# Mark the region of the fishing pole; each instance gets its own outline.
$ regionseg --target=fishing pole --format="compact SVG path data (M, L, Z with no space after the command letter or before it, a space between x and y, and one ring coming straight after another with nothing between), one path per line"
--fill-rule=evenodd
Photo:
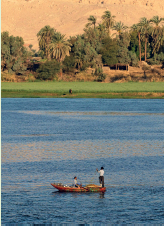
M97 170L96 170L93 176L90 180L90 183L92 183L95 176L97 172Z

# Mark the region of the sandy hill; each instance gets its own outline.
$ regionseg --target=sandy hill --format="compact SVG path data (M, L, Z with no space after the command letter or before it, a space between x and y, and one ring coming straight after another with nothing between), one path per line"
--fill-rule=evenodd
M104 11L109 10L112 14L116 16L116 21L122 21L125 25L129 26L133 24L139 22L140 17L146 17L149 19L156 15L164 18L164 0L97 0L1 0L1 31L9 31L10 35L18 36L22 36L26 44L32 44L34 49L38 49L38 44L36 35L40 29L46 25L49 25L69 37L75 35L82 33L85 25L88 22L87 19L91 14L97 17L97 23L101 22L101 17Z

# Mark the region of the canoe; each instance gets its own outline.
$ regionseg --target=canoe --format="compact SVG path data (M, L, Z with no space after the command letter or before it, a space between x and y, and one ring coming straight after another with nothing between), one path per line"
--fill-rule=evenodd
M83 187L76 187L64 185L60 183L51 183L51 185L57 189L62 192L88 192L88 189Z
M50 184L61 192L104 192L106 191L106 187L103 187L103 188L99 186L93 184L87 185L84 187L80 186L82 187L76 187L64 185L60 183L52 183Z

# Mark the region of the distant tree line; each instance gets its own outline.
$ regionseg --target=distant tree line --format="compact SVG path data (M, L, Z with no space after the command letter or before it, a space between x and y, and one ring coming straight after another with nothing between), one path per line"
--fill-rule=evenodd
M65 36L48 25L42 28L37 34L39 47L39 51L31 51L33 45L29 46L30 51L25 48L23 39L20 37L9 36L8 32L1 32L1 70L8 70L9 74L13 72L17 74L25 73L28 69L28 60L32 56L39 56L44 60L36 71L35 75L37 79L46 80L50 80L55 79L56 75L59 74L62 80L62 73L73 73L76 71L82 71L89 67L94 68L95 74L101 82L105 77L102 70L102 66L106 65L110 66L117 63L125 63L133 66L137 66L139 61L143 60L150 64L161 64L164 60L164 18L160 18L155 16L149 20L145 17L141 18L138 23L128 27L121 22L116 22L114 17L110 11L105 11L102 17L102 22L98 25L96 17L92 15L88 18L88 22L85 27L83 34L67 38Z
M26 60L28 56L28 53L25 47L24 48L24 43L23 38L19 37L9 36L9 33L7 32L2 32L1 35L1 71L8 70L9 73L15 72L17 74L24 72L27 69Z

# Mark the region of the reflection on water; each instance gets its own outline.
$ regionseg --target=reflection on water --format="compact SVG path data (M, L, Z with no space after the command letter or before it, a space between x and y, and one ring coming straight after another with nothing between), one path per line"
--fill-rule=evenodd
M28 162L41 161L50 161L54 159L58 161L75 159L74 160L94 159L101 158L116 158L114 157L124 158L132 156L163 156L164 154L163 141L144 142L139 140L135 141L123 141L121 142L118 140L111 141L107 140L99 140L93 141L89 140L85 140L85 142L81 141L75 141L71 141L41 142L36 142L24 144L2 144L2 162L23 162L30 161Z
M105 193L101 192L93 192L89 193L85 192L79 193L81 192L69 193L70 192L66 193L57 191L53 192L52 191L52 195L53 197L60 196L58 197L66 196L70 196L70 193L72 197L75 198L79 198L79 196L87 196L87 197L92 199L94 197L102 199L105 198Z
M131 112L100 112L102 111L97 112L93 111L95 112L75 112L77 111L71 112L64 112L66 111L62 112L58 111L57 112L41 111L16 111L19 113L29 114L38 115L55 115L68 116L66 117L73 116L104 116L113 115L113 116L117 115L122 116L153 116L155 115L160 116L164 116L164 113L147 113Z

